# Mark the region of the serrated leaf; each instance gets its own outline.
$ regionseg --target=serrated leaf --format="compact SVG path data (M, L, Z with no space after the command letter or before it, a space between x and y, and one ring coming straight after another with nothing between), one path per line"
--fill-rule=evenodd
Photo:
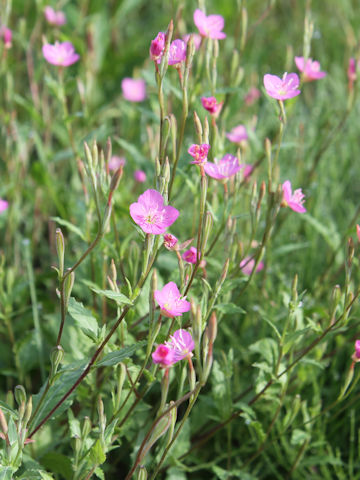
M93 446L90 451L90 458L94 465L100 465L105 462L106 458L106 456L104 452L101 444L100 439L98 439Z
M85 308L82 303L78 302L72 297L70 297L68 305L68 312L73 319L75 320L86 335L93 339L98 337L99 330L97 320L93 316L90 311Z
M132 305L132 303L130 299L123 294L119 292L115 292L111 290L106 290L100 289L97 285L90 281L84 280L83 283L88 286L91 290L98 294L115 301L118 305L121 305L125 304Z
M112 352L104 356L102 360L95 364L96 367L111 366L115 365L119 363L125 359L130 357L134 354L136 350L137 350L148 343L146 341L142 341L137 343Z
M77 235L83 240L86 241L85 236L81 230L77 227L71 223L59 217L55 216L56 217L50 217L51 219L52 220L61 225L64 226Z

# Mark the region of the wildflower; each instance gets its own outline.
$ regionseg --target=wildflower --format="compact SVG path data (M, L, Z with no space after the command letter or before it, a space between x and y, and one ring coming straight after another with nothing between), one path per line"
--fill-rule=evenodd
M164 235L164 247L169 250L173 250L177 249L178 239L173 235L168 233Z
M186 262L194 264L197 262L197 249L194 247L190 247L190 249L184 252L182 256L182 257Z
M180 316L184 313L190 310L190 302L186 301L185 298L182 298L177 286L174 282L170 282L164 286L162 290L155 290L154 297L160 308L163 315L169 318L172 318L176 316Z
M8 209L9 204L8 203L6 200L0 198L0 213L1 213Z
M358 223L356 226L356 230L359 243L360 241L360 226Z
M245 95L244 100L245 104L248 106L252 105L260 96L260 92L258 88L254 87L251 87L248 93Z
M1 26L0 27L0 37L3 39L5 48L7 49L11 48L12 44L12 30L3 25Z
M165 368L171 366L174 362L175 364L174 358L173 349L170 347L164 344L160 344L152 354L152 358L154 363L156 364L160 364L161 367Z
M217 102L216 98L212 96L210 97L202 97L201 100L202 106L212 115L217 116L220 112L222 108L224 102Z
M195 48L195 50L199 50L200 48L202 38L201 35L194 33L190 34L186 34L182 36L183 41L187 44L190 39L191 35L193 37L193 41Z
M170 341L166 344L171 347L173 351L173 359L174 363L175 363L187 357L193 357L191 352L195 349L195 344L191 334L187 331L183 329L179 329L172 334L174 335L170 336Z
M136 170L134 173L134 179L139 183L143 183L145 182L147 177L145 172L141 170Z
M207 161L207 157L210 146L209 144L202 144L200 145L194 144L188 149L188 153L195 159L190 163L195 164L203 164Z
M355 59L354 58L350 58L349 61L348 68L347 72L349 89L350 91L353 89L353 85L357 78L357 64Z
M204 170L206 174L215 179L220 180L226 179L236 174L244 165L239 165L238 158L230 154L226 154L220 161L216 163L206 162L204 166Z
M159 32L155 38L155 39L151 41L150 49L149 54L150 52L150 58L153 60L158 60L162 56L165 46L166 37L164 32Z
M50 63L54 65L66 67L71 65L78 61L80 57L75 51L74 47L71 42L62 42L64 43L55 42L54 46L48 43L43 45L42 50L44 58Z
M186 44L183 40L179 39L173 41L170 45L169 50L169 55L168 64L170 65L174 65L179 63L185 60L186 58L186 53L187 49ZM159 62L160 58L158 61Z
M352 357L352 358L354 362L359 362L360 360L360 340L356 340L355 343L355 351Z
M45 16L46 19L49 24L57 26L61 26L65 24L66 22L66 18L64 12L60 11L56 11L50 6L45 6L44 12Z
M307 211L303 205L305 196L300 189L296 189L292 194L291 182L288 180L283 183L282 187L283 191L283 202L284 206L289 206L293 210L299 213L303 213Z
M161 234L165 233L166 228L173 224L179 215L179 211L171 206L165 206L162 195L158 191L151 189L145 191L142 195L140 195L137 202L130 205L130 214L135 223L139 225L142 230L146 233L157 234Z
M239 143L248 139L248 136L246 128L244 125L238 125L231 130L231 132L227 133L226 132L226 136L231 142L238 143Z
M254 169L254 166L250 164L244 164L244 169L242 173L243 173L243 177L246 178L250 176Z
M212 15L206 16L202 10L196 9L194 13L193 18L195 24L199 31L202 36L214 39L222 39L226 38L226 34L222 30L224 27L224 18L220 15Z
M320 70L320 63L317 61L313 61L311 58L307 59L306 64L304 64L304 57L295 57L295 61L296 65L300 72L302 72L304 77L304 81L311 81L320 79L326 76L328 74L325 72Z
M300 94L301 92L298 88L300 83L298 75L295 73L291 73L289 74L285 73L282 79L274 75L268 74L264 75L264 84L267 94L272 97L278 100L284 100L292 98Z
M124 157L114 156L112 156L108 164L108 166L109 170L113 171L117 170L121 167L125 165L126 161Z
M245 275L251 275L255 265L255 259L250 257L251 256L247 256L240 262L239 266ZM264 266L264 264L261 260L257 265L255 273L257 273L262 270L263 270Z
M127 77L122 80L121 84L123 97L127 100L133 102L143 102L146 98L146 85L144 79L135 79Z

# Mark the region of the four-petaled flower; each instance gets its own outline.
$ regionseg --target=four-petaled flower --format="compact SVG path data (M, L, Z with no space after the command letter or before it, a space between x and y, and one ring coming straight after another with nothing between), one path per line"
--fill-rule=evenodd
M139 183L143 183L145 182L147 177L145 172L141 170L136 170L134 173L134 177L135 181Z
M207 175L218 180L223 180L228 178L236 174L244 165L239 165L238 158L230 154L226 154L221 160L216 163L206 162L204 165L204 170Z
M185 358L191 358L195 345L192 336L187 330L179 329L169 338L171 339L163 344L158 345L152 356L153 362L160 365L163 368L167 368Z
M266 74L263 79L265 88L268 95L278 100L284 100L292 98L300 94L302 92L298 89L300 81L298 75L295 73L291 73L289 74L285 73L282 79L277 76L269 74Z
M126 160L124 157L114 156L116 155L112 156L108 164L108 168L112 171L120 169L119 168L124 166L126 162Z
M251 275L252 272L254 268L255 263L255 259L249 256L246 256L240 263L239 267L245 275ZM264 269L264 262L260 261L257 266L255 272L256 273Z
M64 43L55 42L54 45L48 43L43 45L42 50L44 58L50 63L54 65L66 67L71 65L78 61L80 57L80 55L76 53L74 47L71 42L62 42Z
M163 344L159 344L156 349L152 354L152 358L154 363L156 364L160 364L161 367L165 368L171 366L174 362L175 364L174 359L173 350L170 346Z
M9 205L7 201L3 199L0 198L0 213L1 213L8 209L8 205Z
M12 30L7 27L3 25L1 26L0 27L0 38L2 38L3 39L5 48L7 49L11 48L12 44Z
M66 18L64 12L60 11L56 11L50 6L45 6L44 11L45 17L48 23L52 25L59 26L63 26L66 22Z
M145 80L141 79L135 79L127 77L122 80L121 84L123 96L127 100L133 102L143 102L146 98L146 87Z
M169 53L168 64L170 65L174 65L179 63L185 60L186 59L186 55L187 47L186 42L180 39L175 39L170 45L169 49Z
M171 206L165 206L162 195L157 190L149 189L139 196L138 201L130 205L130 214L135 223L139 225L142 230L146 233L155 234L161 234L165 233L166 228L173 224L179 215L179 211L175 208Z
M195 164L204 164L207 160L207 156L210 148L210 144L202 144L200 145L194 144L188 149L188 153L195 159L190 163Z
M304 65L304 57L299 57L295 56L295 63L300 72L302 72L304 81L311 81L320 79L326 76L328 74L325 72L320 70L320 63L317 61L311 59L311 58L307 59L306 63Z
M202 106L212 115L217 116L220 112L222 108L224 102L217 102L216 98L212 96L210 97L202 97L201 100Z
M293 194L292 191L291 182L288 180L283 183L282 187L283 193L283 202L284 206L288 206L296 212L301 213L305 213L306 209L303 205L305 196L302 192L302 189L296 189Z
M237 143L239 143L248 139L248 136L246 128L244 125L239 125L235 127L228 133L226 133L226 137L232 142Z
M166 37L164 32L159 32L155 38L155 39L151 41L150 49L149 54L150 52L150 58L153 60L158 60L162 56L165 46Z
M182 298L177 286L174 282L169 282L160 290L155 290L154 297L160 308L163 315L169 318L172 318L176 316L181 316L185 312L190 311L190 302Z
M190 247L190 249L184 252L182 256L182 257L186 262L194 264L197 262L197 249L194 247Z
M359 362L360 360L360 340L356 340L355 343L355 351L353 355L352 356L353 361L355 362Z
M197 8L194 13L193 18L195 24L199 31L202 36L207 37L214 39L222 39L226 38L226 34L222 30L224 27L224 18L220 15L212 15L206 16L204 12Z

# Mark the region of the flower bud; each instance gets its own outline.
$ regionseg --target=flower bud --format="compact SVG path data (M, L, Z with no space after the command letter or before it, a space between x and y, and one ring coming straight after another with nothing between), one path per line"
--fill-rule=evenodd
M194 112L194 120L195 128L198 138L198 142L199 144L203 144L203 130L202 126L201 121L196 112L195 110Z
M83 439L87 439L86 438L89 434L91 431L92 426L90 418L87 416L84 417L83 425L81 433Z
M25 388L21 385L17 385L14 390L14 393L15 399L18 405L20 406L26 402L26 393Z
M55 376L57 372L59 366L62 360L64 355L64 351L61 345L57 345L57 346L53 348L50 355L51 367L51 373L50 371L49 381L50 385L52 384Z
M55 233L56 237L56 248L58 257L59 267L59 273L60 279L62 279L64 271L64 258L65 246L64 237L60 228L57 228Z
M31 395L26 405L24 420L24 428L27 425L31 417L33 404L32 403L32 397Z
M0 407L0 427L4 435L6 435L8 430L8 427L5 415L4 414Z
M136 480L147 480L148 476L147 471L145 467L146 466L139 466L138 468Z
M141 463L153 445L166 433L170 426L173 418L173 415L170 410L166 415L160 417L156 422L141 452L139 452L138 459L139 463Z
M65 305L67 306L69 301L74 283L75 277L75 272L73 271L65 278L64 285L64 290L65 298L64 296Z

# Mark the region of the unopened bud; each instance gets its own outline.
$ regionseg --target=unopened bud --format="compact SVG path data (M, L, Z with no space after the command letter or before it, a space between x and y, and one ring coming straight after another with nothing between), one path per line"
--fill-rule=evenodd
M64 285L64 297L65 305L68 305L74 283L75 277L75 272L73 271L65 278Z
M196 133L197 133L199 145L203 143L203 130L202 126L201 121L196 112L195 110L194 113L194 121Z
M170 180L170 166L168 157L166 157L163 169L163 175L167 184Z
M108 165L111 159L112 155L112 145L110 137L108 137L106 145L106 150L105 157L107 166Z
M243 51L245 46L247 36L248 18L247 9L244 7L243 6L241 13L241 24L242 28L240 44L241 51Z
M21 385L17 385L14 390L14 393L15 399L18 405L21 406L21 405L26 403L26 393L25 388Z
M120 166L120 168L116 170L114 174L111 179L110 187L109 192L110 193L112 194L117 189L119 184L122 177L123 171L123 166Z
M56 247L58 258L60 279L62 279L64 271L64 258L65 246L64 237L60 228L57 228L55 233L56 237Z
M92 426L90 418L87 416L84 417L83 425L81 433L83 439L84 439L88 436L91 431Z
M0 427L4 435L6 435L8 430L8 427L5 415L4 414L0 407Z
M145 467L146 466L139 466L138 468L136 480L147 480L148 476L147 471Z
M50 355L51 367L50 380L49 378L50 385L52 382L57 372L59 366L62 361L64 355L64 351L61 345L57 345L57 346L53 348Z
M95 170L98 164L98 148L96 140L94 138L92 145L92 165Z
M24 426L26 427L31 417L33 404L32 403L32 397L31 395L26 405L24 420Z
M104 406L101 397L98 398L97 406L97 410L99 418L99 424L100 430L102 433L103 434L105 430L106 426L106 417L104 411Z
M352 237L351 236L348 240L348 245L347 260L347 264L349 269L351 268L353 260L354 254L354 245Z
M201 252L205 252L208 240L209 237L212 229L213 223L213 217L211 213L210 212L206 212L205 219L204 231L201 246Z
M113 283L116 284L117 278L117 272L115 264L114 259L111 260L110 269L110 277Z
M211 316L208 323L208 332L207 332L209 340L210 343L213 344L216 338L217 334L217 319L216 314L214 311L211 315Z
M153 445L166 433L170 426L172 421L173 415L170 410L165 416L161 416L157 421L152 429L151 433L141 452L139 454L138 459L139 463L141 463Z
M90 175L90 171L92 170L92 154L88 145L87 142L84 142L84 146L86 161L87 159L86 165L85 167L88 175Z

